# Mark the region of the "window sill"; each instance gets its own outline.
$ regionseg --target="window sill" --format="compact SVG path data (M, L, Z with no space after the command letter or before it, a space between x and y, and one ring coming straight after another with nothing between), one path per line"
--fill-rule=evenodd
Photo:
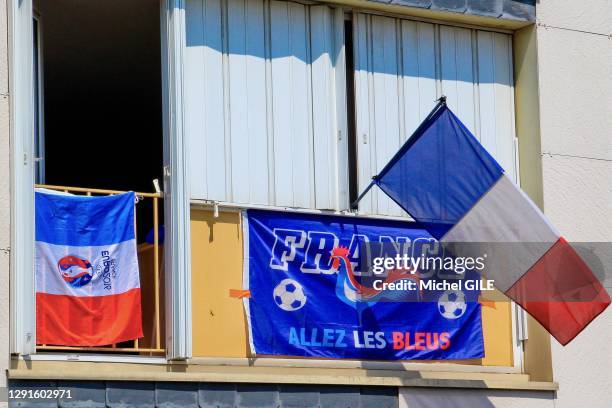
M220 357L194 357L188 360L189 364L212 366L218 365L225 366L281 367L302 368L351 369L379 370L398 371L402 372L409 371L447 371L451 372L520 374L520 368L507 366L484 366L476 364L463 364L456 360L451 362L443 361L387 361L324 359L308 358L287 358L265 357L248 358L240 357L236 358Z
M391 370L355 368L295 367L274 367L223 365L209 365L186 363L151 364L71 361L52 361L13 359L8 373L9 379L66 380L148 381L204 382L295 384L318 384L407 387L424 387L553 391L559 389L555 382L540 382L530 381L528 375L522 374L419 370Z

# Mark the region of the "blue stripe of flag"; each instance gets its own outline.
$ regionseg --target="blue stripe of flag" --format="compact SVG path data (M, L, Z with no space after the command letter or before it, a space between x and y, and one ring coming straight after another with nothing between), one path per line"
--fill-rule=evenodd
M36 240L56 245L83 246L99 246L115 244L135 238L134 223L134 204L135 196L133 192L110 196L96 197L51 194L36 192L35 197Z
M418 130L405 144L391 161L381 172L375 180L379 187L416 220L434 227L428 228L429 232L437 238L441 237L460 220L503 174L502 168L444 103Z

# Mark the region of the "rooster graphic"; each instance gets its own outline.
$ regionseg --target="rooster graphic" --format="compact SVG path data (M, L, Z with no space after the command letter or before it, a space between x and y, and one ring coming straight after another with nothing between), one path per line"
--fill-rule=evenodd
M393 300L394 296L386 294L384 290L364 285L360 281L355 275L353 270L353 266L349 258L349 251L347 247L340 246L333 249L331 256L333 260L332 267L338 274L336 285L336 295L346 304L360 311L372 306L385 297ZM419 285L420 277L410 269L395 269L390 271L383 282L390 283L408 279L414 281Z

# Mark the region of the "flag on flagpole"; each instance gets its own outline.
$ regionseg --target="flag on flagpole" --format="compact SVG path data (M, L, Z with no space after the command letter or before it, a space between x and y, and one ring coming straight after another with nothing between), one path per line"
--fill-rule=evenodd
M597 277L572 247L550 223L539 209L519 187L505 174L503 169L453 113L442 98L436 107L378 175L358 200L362 198L372 185L376 185L416 220L424 224L431 234L450 248L454 256L487 256L487 278L494 280L496 287L519 304L538 321L563 345L567 344L610 304L610 297Z
M37 344L73 346L97 346L113 344L142 337L141 297L134 225L134 204L135 196L133 192L113 196L93 197L59 194L37 191L35 200L36 214L36 288Z

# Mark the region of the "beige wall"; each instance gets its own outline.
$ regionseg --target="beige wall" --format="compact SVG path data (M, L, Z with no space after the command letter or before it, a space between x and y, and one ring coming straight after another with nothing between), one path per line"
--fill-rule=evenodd
M0 387L6 386L6 373L9 363L9 260L10 234L10 179L9 156L9 107L8 84L8 48L7 7L6 0L0 0Z
M537 7L539 26L537 30L543 181L543 199L545 212L551 220L570 241L612 241L612 115L612 39L608 37L612 29L612 2L605 0L592 0L588 2L577 2L573 0L540 0ZM552 340L553 376L560 386L555 407L560 408L584 406L593 407L609 407L612 403L609 386L612 381L612 307L605 312L565 348Z

